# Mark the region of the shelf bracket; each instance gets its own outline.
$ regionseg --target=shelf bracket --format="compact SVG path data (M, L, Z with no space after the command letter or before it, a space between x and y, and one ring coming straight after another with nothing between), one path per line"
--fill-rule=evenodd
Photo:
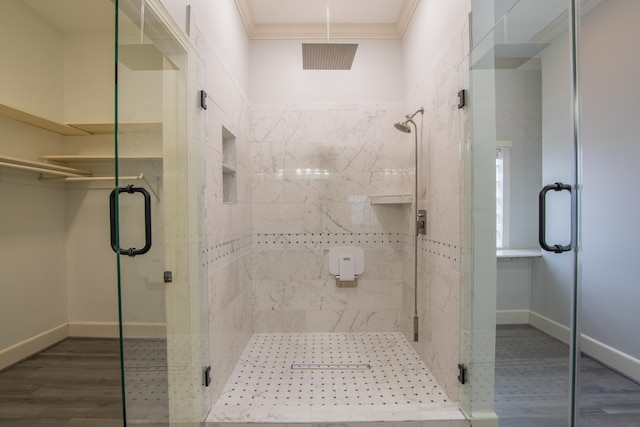
M160 202L160 198L158 193L147 179L143 174L140 174L141 177L147 185L152 194L154 195L158 203ZM156 176L156 185L159 189L160 185L160 178Z

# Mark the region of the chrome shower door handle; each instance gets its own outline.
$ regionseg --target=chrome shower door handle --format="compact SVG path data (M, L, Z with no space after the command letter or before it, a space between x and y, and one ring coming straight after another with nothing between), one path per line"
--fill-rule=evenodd
M113 190L110 195L110 234L111 246L113 251L122 255L127 255L131 257L144 254L150 250L152 243L151 212L151 200L150 195L147 190L141 187L136 187L130 185L125 187L120 187ZM116 236L117 231L116 228L116 197L123 192L131 194L138 193L142 194L144 198L144 203L145 211L144 215L145 219L145 245L142 249L131 248L125 249L119 248Z
M571 194L572 188L570 185L557 182L546 186L539 192L539 243L542 249L549 252L560 253L570 251L572 248L572 243L570 240L569 244L565 245L558 244L550 245L546 242L546 196L548 192L552 190L557 192L560 191L569 191Z

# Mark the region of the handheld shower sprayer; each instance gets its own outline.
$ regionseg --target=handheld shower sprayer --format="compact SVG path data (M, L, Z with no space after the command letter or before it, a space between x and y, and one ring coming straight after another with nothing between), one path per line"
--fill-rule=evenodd
M404 133L411 133L411 128L408 123L412 123L415 129L415 149L414 153L415 169L413 204L416 221L415 223L414 244L414 306L413 329L414 341L418 342L419 338L418 296L418 234L426 234L426 210L418 210L418 166L419 162L418 157L418 131L417 126L413 119L418 113L424 114L424 106L413 113L405 116L405 121L394 124L395 128Z

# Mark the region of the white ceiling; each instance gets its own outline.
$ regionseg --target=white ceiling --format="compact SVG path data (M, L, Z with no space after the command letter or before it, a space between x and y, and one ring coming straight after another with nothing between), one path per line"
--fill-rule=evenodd
M404 33L419 0L235 0L249 37L253 39L327 39L327 21L329 22L329 35L331 39L368 38L400 39ZM327 8L329 12L329 19L327 19Z
M359 38L400 39L403 35L419 0L235 0L249 37L253 39L327 39L327 7L329 11L329 35L331 39L355 39ZM54 26L65 32L89 31L112 29L114 25L113 10L113 3L108 0L93 1L79 0L24 0L30 7Z

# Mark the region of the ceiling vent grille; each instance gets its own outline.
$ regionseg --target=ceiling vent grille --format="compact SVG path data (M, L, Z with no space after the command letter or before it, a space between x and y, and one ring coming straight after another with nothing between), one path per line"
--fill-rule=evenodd
M357 50L358 44L322 43L302 43L303 70L350 70Z

